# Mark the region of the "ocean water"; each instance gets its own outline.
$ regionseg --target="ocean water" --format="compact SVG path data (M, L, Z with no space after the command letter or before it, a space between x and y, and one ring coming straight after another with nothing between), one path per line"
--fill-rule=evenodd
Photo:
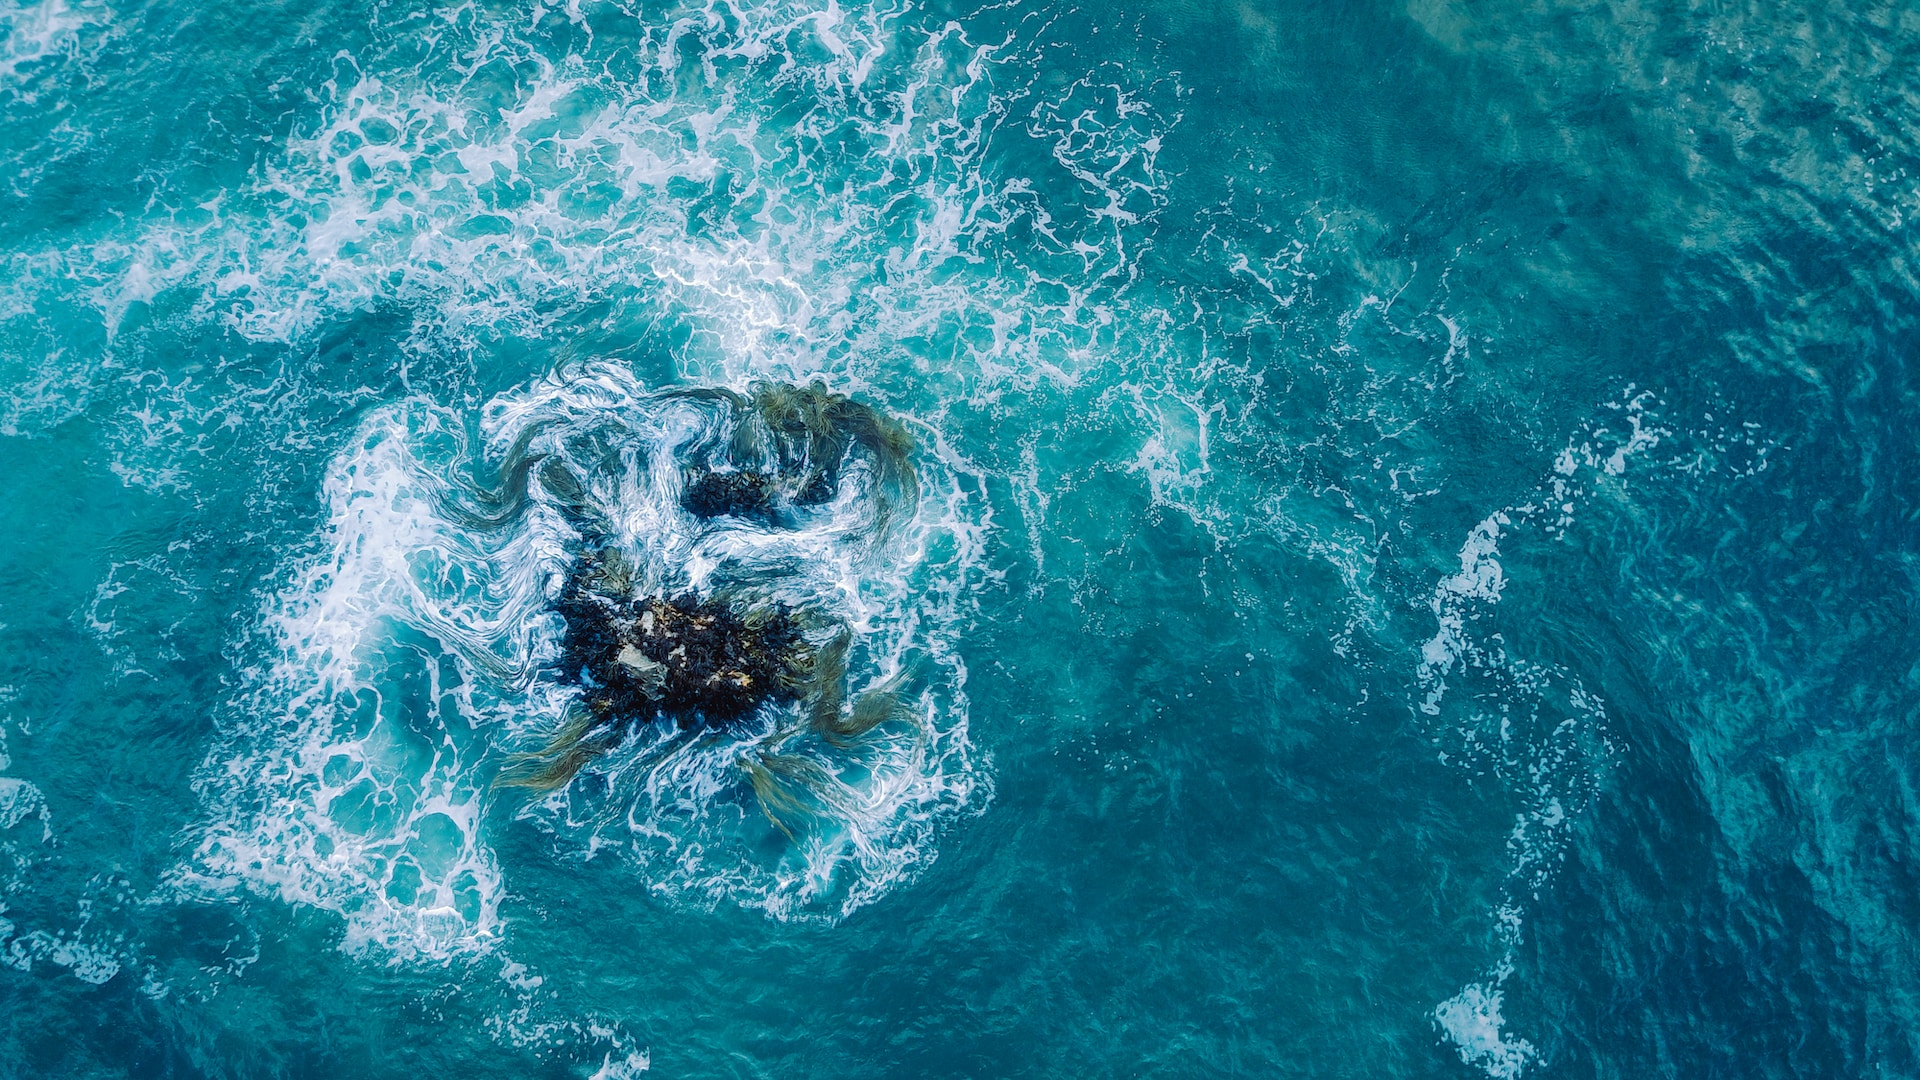
M1920 1077L1920 762L1920 8L1876 3L1352 2L752 0L463 4L0 1L0 761L0 1077L1770 1077ZM578 469L649 581L702 592L752 571L857 629L850 686L912 674L907 713L849 750L801 747L822 782L805 822L776 828L740 762L763 735L638 731L554 794L494 785L563 721L577 691L552 675L555 583L582 544L555 483L536 475L525 511L497 524L473 502L527 446ZM876 534L871 475L785 528L699 523L673 502L678 465L717 420L694 390L815 381L896 418L912 436L918 498Z

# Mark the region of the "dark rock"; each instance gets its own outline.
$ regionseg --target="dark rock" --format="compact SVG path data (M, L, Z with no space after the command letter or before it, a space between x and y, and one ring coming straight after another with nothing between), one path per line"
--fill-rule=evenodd
M695 470L690 473L681 498L681 505L690 513L703 519L729 515L763 521L770 520L774 514L775 487L771 478L763 473L735 470L729 471Z
M752 715L764 701L801 700L813 655L802 634L799 615L780 604L738 610L722 600L689 596L628 598L611 595L597 588L590 568L571 577L556 607L566 624L560 674L581 684L588 709L605 723L644 722L662 714L673 716L680 726L723 725Z

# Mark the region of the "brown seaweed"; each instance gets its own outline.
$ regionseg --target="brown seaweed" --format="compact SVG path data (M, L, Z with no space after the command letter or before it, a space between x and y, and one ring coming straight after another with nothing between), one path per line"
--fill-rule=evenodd
M699 518L733 516L773 524L781 522L784 509L820 506L839 496L841 479L852 455L863 455L870 463L877 484L873 492L876 532L885 532L898 512L917 500L917 481L911 464L912 438L901 424L875 409L827 389L818 380L804 387L781 383L758 383L746 398L729 391L683 391L677 396L726 402L731 408L734 429L720 461L698 463L687 470L680 505Z
M597 505L589 479L619 466L617 449L601 440L569 442L565 457L534 451L531 428L510 447L494 488L466 492L476 506L461 506L456 517L477 528L495 527L525 509L531 481L581 536L586 546L552 605L565 625L554 675L580 689L580 700L561 728L539 749L512 755L498 784L550 791L564 786L591 761L613 749L633 728L666 718L683 732L723 731L745 723L768 705L801 704L804 721L780 726L737 760L769 822L789 837L831 799L837 781L810 757L778 749L790 738L806 730L844 750L881 725L910 716L903 690L913 674L907 668L848 702L847 673L853 634L843 624L821 645L819 632L835 625L816 612L738 595L639 594L634 569L612 544L608 513ZM849 467L866 470L876 538L918 499L911 438L900 422L815 382L803 387L768 381L743 394L723 389L682 390L669 396L722 404L730 414L731 431L713 433L685 452L679 504L696 518L736 517L775 526L792 525L794 510L832 502ZM568 467L568 460L587 461L588 479Z

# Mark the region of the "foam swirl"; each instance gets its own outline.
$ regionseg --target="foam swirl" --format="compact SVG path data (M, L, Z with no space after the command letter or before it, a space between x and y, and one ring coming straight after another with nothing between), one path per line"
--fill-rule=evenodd
M324 488L331 517L319 550L299 560L269 603L264 625L276 651L199 781L215 814L198 847L199 872L345 915L349 948L438 957L482 947L502 930L499 906L507 874L489 837L498 830L534 826L561 858L619 853L655 893L695 904L733 901L780 918L838 918L910 879L933 858L942 824L983 804L990 791L967 736L966 670L956 648L972 566L971 505L963 484L934 457L916 453L923 498L890 501L900 484L872 460L851 453L830 497L785 506L778 517L694 515L684 503L689 474L737 427L738 392L650 389L617 363L575 366L489 404L476 424L431 401L413 399L374 411L333 464ZM551 606L585 550L621 551L638 594L752 595L816 613L851 636L844 658L849 688L905 685L895 718L850 741L796 722L800 702L769 702L742 724L681 728L664 716L629 725L592 767L558 790L532 796L493 787L511 753L546 741L579 706L580 685L555 673L565 627ZM787 813L762 812L785 798Z

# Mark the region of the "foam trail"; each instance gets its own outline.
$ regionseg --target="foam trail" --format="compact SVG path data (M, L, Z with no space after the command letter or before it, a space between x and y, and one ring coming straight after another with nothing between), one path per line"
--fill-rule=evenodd
M1607 406L1625 419L1625 432L1592 423L1560 452L1531 500L1494 512L1470 530L1459 549L1459 569L1436 583L1429 604L1437 630L1420 648L1415 680L1422 693L1417 709L1430 725L1443 762L1494 774L1513 787L1522 805L1506 845L1509 867L1501 901L1493 914L1501 955L1481 976L1435 1008L1434 1021L1467 1062L1499 1080L1517 1077L1539 1059L1532 1042L1507 1032L1501 1006L1525 928L1525 915L1564 856L1573 819L1590 803L1617 749L1609 735L1605 702L1565 668L1525 660L1505 631L1495 629L1494 614L1510 582L1499 549L1504 538L1524 530L1561 538L1596 485L1614 482L1673 433L1650 419L1651 397L1629 388L1622 401Z

